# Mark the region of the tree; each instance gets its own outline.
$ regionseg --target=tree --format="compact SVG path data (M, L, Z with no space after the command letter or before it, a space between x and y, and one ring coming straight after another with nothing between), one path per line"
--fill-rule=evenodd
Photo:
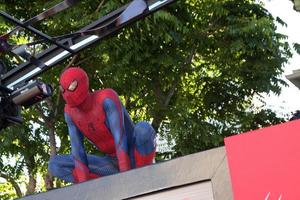
M291 55L289 47L286 41L286 36L276 33L275 19L262 6L253 1L189 1L179 1L174 5L130 27L104 45L98 47L106 53L103 57L102 69L98 76L102 82L117 89L124 97L126 101L126 107L131 110L132 114L144 119L152 120L152 125L158 130L162 124L166 125L170 131L167 139L176 141L175 150L178 156L222 145L225 136L281 122L271 110L256 111L252 106L253 97L258 94L271 92L280 93L280 86L285 84L279 77L283 70L283 65ZM278 23L284 24L281 20L277 19Z
M0 152L0 157L2 161L0 167L0 176L8 181L14 188L18 197L22 196L21 190L17 180L26 174L24 172L24 168L27 172L28 176L28 180L26 194L31 194L35 192L36 182L36 175L41 166L45 166L45 158L49 157L46 149L47 145L45 140L43 140L43 136L37 127L36 130L31 124L27 122L22 126L10 129L2 133L0 138L1 142Z
M88 72L92 90L108 87L114 88L121 96L122 100L134 121L149 120L161 136L170 141L175 141L175 157L222 145L224 137L230 135L282 122L284 120L277 117L273 111L254 108L252 104L254 95L272 92L279 94L281 85L286 84L279 78L283 70L284 64L291 55L285 36L276 32L275 20L284 25L280 19L274 19L269 12L254 0L188 0L180 1L128 27L115 36L109 38L79 54L71 62L75 65L81 65ZM26 143L31 144L36 154L42 154L41 159L35 166L46 173L46 166L49 158L57 148L53 138L53 134L62 142L58 153L65 153L69 151L69 147L66 127L63 121L63 103L59 100L58 79L60 72L71 60L64 63L54 68L42 76L44 80L51 82L56 90L54 97L30 109L25 117L28 124L23 127L26 138L19 138ZM84 0L79 2L77 6L35 25L39 29L50 35L59 35L76 30L96 19L128 2L115 0L105 1ZM10 14L18 18L30 18L45 9L60 1L26 1L8 1L1 5ZM7 134L0 135L9 144L12 140L5 138L17 133ZM34 146L28 139L33 134L37 136ZM14 146L8 146L2 151L7 152L14 152ZM44 149L49 142L50 134L52 138L51 146L52 152L48 148ZM41 124L37 130L33 129L33 122ZM28 36L25 31L26 40L33 40L32 36ZM27 151L18 154L25 159ZM12 174L13 180L19 179L16 175ZM2 27L8 26L2 23Z

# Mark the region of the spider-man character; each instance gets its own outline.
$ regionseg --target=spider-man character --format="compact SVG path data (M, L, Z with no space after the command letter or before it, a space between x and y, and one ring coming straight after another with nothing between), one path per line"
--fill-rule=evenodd
M52 175L60 178L68 182L76 183L81 182L98 177L104 176L151 164L155 155L155 141L156 133L150 124L146 122L133 123L115 91L111 89L98 90L94 92L90 92L89 87L89 80L85 71L78 67L72 67L65 70L60 77L60 89L63 97L66 102L65 109L65 119L68 127L71 144L71 155L57 155L51 158L49 162L49 170ZM104 157L86 154L83 142L84 136L102 152L106 154Z

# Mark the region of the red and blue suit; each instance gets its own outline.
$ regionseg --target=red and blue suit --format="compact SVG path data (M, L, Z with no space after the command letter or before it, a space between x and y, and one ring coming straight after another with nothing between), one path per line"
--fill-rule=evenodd
M69 133L71 145L71 154L67 155L56 155L50 159L48 168L51 174L68 182L78 183L95 178L129 170L135 168L151 164L155 155L155 140L156 134L151 125L147 122L141 122L134 124L128 114L115 91L111 89L105 89L92 92L89 91L89 80L85 71L78 67L72 67L65 70L60 77L60 87L63 97L66 102L64 111ZM87 154L85 150L83 141L85 137L100 150L105 156L99 156Z

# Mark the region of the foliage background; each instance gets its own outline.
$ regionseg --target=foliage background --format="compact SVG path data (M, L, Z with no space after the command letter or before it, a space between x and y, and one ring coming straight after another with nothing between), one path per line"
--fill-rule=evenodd
M92 90L110 87L118 92L134 122L145 120L150 121L162 140L166 142L172 147L172 151L157 153L157 160L177 157L223 145L223 138L232 135L282 122L286 120L278 117L272 110L256 107L252 104L255 97L264 102L262 94L273 92L280 95L281 86L286 84L280 78L284 65L291 56L291 50L287 42L287 37L276 32L275 22L285 25L279 18L274 19L270 13L259 2L252 0L182 0L126 28L122 32L95 45L62 64L51 69L40 78L52 84L55 89L54 96L31 108L23 110L24 124L1 131L0 138L0 176L6 181L0 184L0 199L9 199L66 185L55 179L47 172L47 162L51 156L70 152L67 130L63 117L63 103L58 90L58 80L60 72L68 65L82 66L88 73ZM75 6L33 26L52 36L73 32L123 5L129 1L122 0L82 0ZM61 1L50 1L39 0L33 1L15 1L0 1L0 8L18 19L26 20ZM37 39L26 31L20 31L10 42L20 43ZM0 18L0 30L5 34L13 25ZM14 63L18 60L8 55L0 55L8 63ZM91 145L87 144L89 152L100 154ZM22 182L26 185L25 189L21 186ZM45 43L40 49L50 44Z

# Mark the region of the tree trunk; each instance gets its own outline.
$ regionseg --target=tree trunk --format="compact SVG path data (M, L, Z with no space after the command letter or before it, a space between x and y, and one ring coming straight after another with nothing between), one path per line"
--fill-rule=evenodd
M49 135L50 149L50 157L52 157L56 155L57 154L56 145L55 132L55 128L54 123L50 123L52 124L48 127L49 131Z
M46 99L47 106L50 114L47 116L44 112L41 106L36 106L37 109L44 122L45 127L48 129L49 140L50 146L50 158L56 155L57 153L56 147L55 130L55 124L56 118L55 120L56 114L57 114L55 109L54 108L53 98L50 98ZM44 181L46 189L46 190L50 190L53 189L54 185L53 181L53 177L48 171L47 173L44 177Z
M54 188L53 180L53 176L48 172L44 177L45 186L47 191L48 191Z
M26 188L27 189L26 194L27 195L33 194L35 193L36 185L36 180L34 175L33 174L29 174L29 181Z
M50 147L50 158L56 155L57 154L56 145L55 132L55 128L54 123L50 123L52 124L48 124L48 128ZM47 190L50 190L54 188L54 184L53 182L54 180L52 175L48 172L47 173L45 177L44 176L45 186ZM50 120L53 121L55 120Z
M36 187L36 168L35 157L34 155L30 155L30 156L26 158L26 165L29 175L29 180L27 184L26 191L26 195L29 195L35 193ZM31 147L26 147L29 148Z
M154 118L151 125L152 125L152 126L157 133L158 131L158 130L162 121L163 121L163 119L160 115L156 115L155 117L154 115Z
M160 76L154 77L153 83L154 82L155 83L155 87L153 89L156 99L160 108L160 110L154 114L154 118L152 124L152 125L156 132L157 132L160 126L160 125L165 118L166 116L164 110L168 109L169 106L171 101L175 94L176 90L179 85L181 77L184 73L186 71L187 67L191 65L194 56L196 52L196 47L194 47L191 52L188 56L185 61L181 66L181 70L174 79L174 80L171 86L168 90L164 92L158 78Z

